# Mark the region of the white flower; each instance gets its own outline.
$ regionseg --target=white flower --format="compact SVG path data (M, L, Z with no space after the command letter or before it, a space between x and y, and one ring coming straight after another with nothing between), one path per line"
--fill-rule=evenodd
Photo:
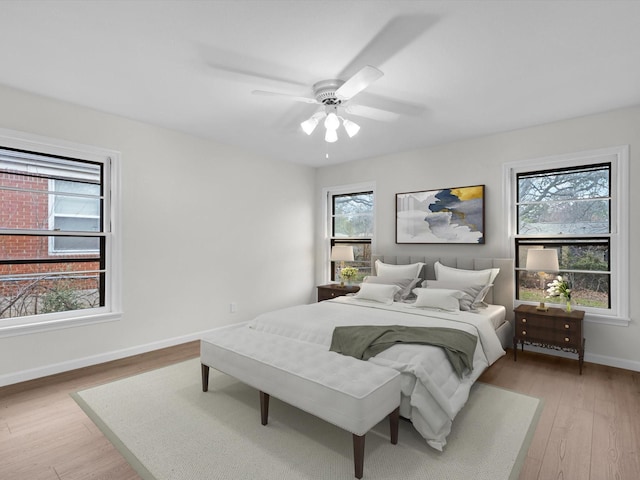
M551 282L547 284L548 288L547 289L548 297L555 297L559 296L564 298L570 301L571 295L571 290L569 287L569 283L560 276L556 276L558 277Z

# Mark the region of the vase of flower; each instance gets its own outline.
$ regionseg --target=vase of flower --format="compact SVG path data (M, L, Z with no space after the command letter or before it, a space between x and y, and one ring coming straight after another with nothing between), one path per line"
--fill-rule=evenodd
M343 280L344 281L345 281L347 285L351 285L351 282L356 278L358 271L358 269L353 267L346 267L341 270L341 276Z
M547 292L549 297L560 297L565 300L566 304L565 308L566 312L571 312L571 290L569 282L561 276L557 276L552 282L547 285L548 287Z

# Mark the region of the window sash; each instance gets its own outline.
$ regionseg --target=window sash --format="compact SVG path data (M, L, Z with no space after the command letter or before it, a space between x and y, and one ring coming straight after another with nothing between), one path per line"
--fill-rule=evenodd
M611 162L590 165L565 168L518 172L516 176L516 233L522 235L563 235L570 236L584 234L599 234L611 232ZM601 174L590 179L592 184L589 190L578 190L569 187L584 183L579 174ZM537 186L533 184L524 191L523 184L526 180L556 178L547 185L543 182ZM527 210L536 212L534 214L524 215ZM530 195L531 191L538 193L532 199ZM537 222L531 221L535 215Z
M357 239L371 238L373 235L373 191L362 191L364 192L345 193L335 194L331 195L331 229L330 238L335 239ZM372 204L370 210L350 212L339 212L338 201L341 199L353 198L370 196ZM354 234L348 234L342 232L338 232L338 221L341 219L360 219L365 221L360 225L356 222L348 222L347 226L353 226L360 227L369 225L372 228L361 228Z
M611 248L610 239L605 237L591 237L570 239L548 238L531 239L527 238L516 238L516 254L515 258L516 270L516 299L522 300L527 296L531 297L531 292L527 288L533 286L534 290L538 288L539 281L538 272L531 272L526 270L526 260L528 248L536 248L555 249L558 253L560 272L547 274L546 282L552 281L555 276L560 275L569 281L570 286L573 290L572 300L576 306L607 309L611 310L611 269L610 254ZM537 294L542 295L542 290L538 289L530 300L541 301L546 301L550 303L562 303L561 299L555 298L547 299ZM601 284L606 286L606 292L601 292ZM602 256L601 260L597 258L598 254Z

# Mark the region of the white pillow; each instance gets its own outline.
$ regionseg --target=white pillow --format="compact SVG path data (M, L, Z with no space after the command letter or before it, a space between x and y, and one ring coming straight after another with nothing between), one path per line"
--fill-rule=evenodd
M377 275L395 278L414 278L419 277L422 269L425 264L421 262L405 265L396 265L383 263L379 260L376 260L375 265Z
M417 297L416 302L412 304L412 306L422 308L430 308L454 312L460 310L459 301L465 294L462 292L457 290L441 289L431 289L417 288L413 290Z
M459 299L460 310L466 311L475 310L485 305L483 301L493 284L481 285L463 285L453 282L449 282L433 280L425 280L422 284L422 288L443 289L449 289L458 290L464 293L463 297Z
M363 283L360 286L360 290L353 297L363 300L368 300L383 303L389 305L393 303L395 295L401 289L398 286L385 284Z
M398 286L400 289L395 296L394 301L399 302L404 300L412 294L412 290L420 280L420 278L397 278L373 276L367 276L363 278L363 283L394 285Z
M475 285L480 284L484 285L493 283L500 270L499 268L494 268L482 270L472 270L460 269L444 266L440 262L436 262L434 265L436 279L440 281L455 282L467 285Z

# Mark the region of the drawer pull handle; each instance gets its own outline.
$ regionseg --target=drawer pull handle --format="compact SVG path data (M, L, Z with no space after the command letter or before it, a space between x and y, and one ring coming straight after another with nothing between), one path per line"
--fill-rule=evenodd
M570 340L570 338L566 337L565 336L565 340L564 338L565 342L569 342Z
M527 321L527 319L526 318L522 318L522 323L526 323Z
M526 336L526 331L522 331L522 335L525 336Z
M564 325L565 329L569 329L570 327L570 325L568 324L566 324Z

